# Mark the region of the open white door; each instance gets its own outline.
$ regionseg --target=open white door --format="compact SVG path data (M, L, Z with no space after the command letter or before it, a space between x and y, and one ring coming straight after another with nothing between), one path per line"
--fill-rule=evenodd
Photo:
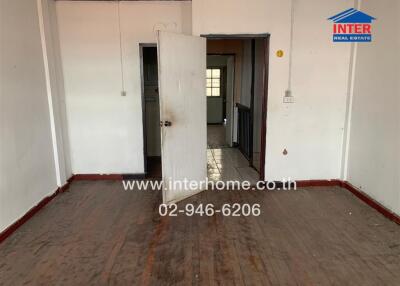
M231 147L233 146L233 142L232 138L233 136L233 130L234 96L234 56L229 56L227 60L227 66L226 89L226 121L227 119L226 126L226 143Z
M162 126L161 130L162 154L162 174L164 187L163 194L163 203L173 203L193 195L205 189L205 185L194 188L187 181L203 182L207 176L207 158L206 151L207 145L206 106L206 39L199 37L190 36L168 32L158 31L158 49L160 112Z

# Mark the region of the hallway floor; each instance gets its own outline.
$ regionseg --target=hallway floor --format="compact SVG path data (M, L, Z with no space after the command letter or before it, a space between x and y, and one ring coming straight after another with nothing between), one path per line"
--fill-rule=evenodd
M259 175L257 171L253 168L249 166L249 162L237 148L220 148L216 149L207 149L207 157L208 165L207 163L208 178L209 180L220 181L248 181L252 184L256 184L259 179Z
M249 162L239 150L238 148L229 147L226 143L225 129L225 125L207 125L207 143L208 147L207 152L207 165L208 179L215 181L248 181L252 184L256 184L259 178L258 172L253 168L249 166Z
M390 221L346 191L337 187L315 188L305 188L294 191L206 191L179 204L178 208L184 208L184 203L213 203L217 208L226 203L259 203L261 207L261 216L224 217L221 213L211 216L196 216L159 217L158 208L161 201L161 193L153 191L124 191L120 181L77 181L72 183L69 191L60 194L44 208L0 245L0 285L350 285L400 285L400 226Z
M220 148L229 147L229 146L226 142L226 133L225 128L227 127L223 124L220 124L216 125L207 125L207 144L208 148Z

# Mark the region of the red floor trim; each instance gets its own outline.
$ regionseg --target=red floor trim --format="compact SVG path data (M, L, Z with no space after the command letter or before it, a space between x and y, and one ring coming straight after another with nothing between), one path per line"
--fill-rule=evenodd
M77 174L72 177L72 180L121 180L123 179L123 175L119 174Z
M376 210L389 219L400 225L400 216L394 213L366 194L348 182L346 181L345 181L341 183L341 187L345 188L346 189L352 193L361 200Z
M394 213L379 203L357 188L348 182L339 180L338 178L334 180L306 180L296 181L297 187L311 187L334 186L338 186L343 188L349 191L353 194L358 198L379 212L384 216L389 219L400 225L400 216Z
M21 226L31 218L45 206L54 198L60 193L64 192L68 189L70 184L72 181L72 177L66 181L68 182L63 186L59 188L52 194L46 197L40 201L37 205L32 208L24 215L19 219L3 231L0 234L0 243L1 243L11 235Z
M304 180L296 181L297 188L298 187L314 187L332 186L341 186L341 182L342 183L340 180L336 179L337 180Z

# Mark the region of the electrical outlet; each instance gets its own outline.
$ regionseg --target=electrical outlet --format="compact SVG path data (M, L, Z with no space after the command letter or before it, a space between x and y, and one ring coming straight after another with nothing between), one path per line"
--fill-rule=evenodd
M292 95L291 90L286 90L285 92L285 96L283 98L283 103L294 103L295 101L293 96Z
M295 102L294 97L290 96L287 97L286 95L283 99L283 103L294 103Z

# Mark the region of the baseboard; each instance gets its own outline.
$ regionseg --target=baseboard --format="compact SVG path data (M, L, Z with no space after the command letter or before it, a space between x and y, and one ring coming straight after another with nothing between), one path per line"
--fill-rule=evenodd
M146 174L145 173L141 173L139 174L123 174L122 177L123 180L139 180L144 179L146 178Z
M124 177L120 174L74 174L73 177L72 181L89 180L93 181L96 180L122 180L123 178Z
M304 180L296 181L297 187L313 187L334 186L338 186L343 188L349 191L358 198L364 202L368 205L376 210L384 216L389 219L400 225L400 216L394 213L390 210L382 205L365 193L348 182L337 179L332 180Z
M298 187L314 187L312 186L320 187L337 186L341 186L342 183L341 180L337 179L332 179L334 180L302 180L296 181L297 188Z
M287 182L279 181L274 181L275 185L275 188L279 189L283 189L284 187L293 189L295 185L298 187L302 188L307 187L322 187L341 186L342 184L341 180L335 179L333 180L300 180ZM287 184L291 183L290 184L290 185Z
M66 184L61 187L57 188L57 190L52 194L48 196L43 199L35 206L31 208L28 212L15 222L3 231L0 234L0 243L1 243L10 236L20 227L31 218L44 207L53 199L60 193L64 192L68 189L70 184L72 181L72 176L71 178L67 180Z
M389 219L400 225L400 216L396 214L382 205L378 202L354 186L350 183L346 181L342 181L340 186L346 189L352 193L361 200L379 212L384 216Z
M91 181L102 180L108 180L115 181L133 179L142 179L146 178L144 173L140 173L138 174L74 174L72 178L73 181L78 181L87 180Z

